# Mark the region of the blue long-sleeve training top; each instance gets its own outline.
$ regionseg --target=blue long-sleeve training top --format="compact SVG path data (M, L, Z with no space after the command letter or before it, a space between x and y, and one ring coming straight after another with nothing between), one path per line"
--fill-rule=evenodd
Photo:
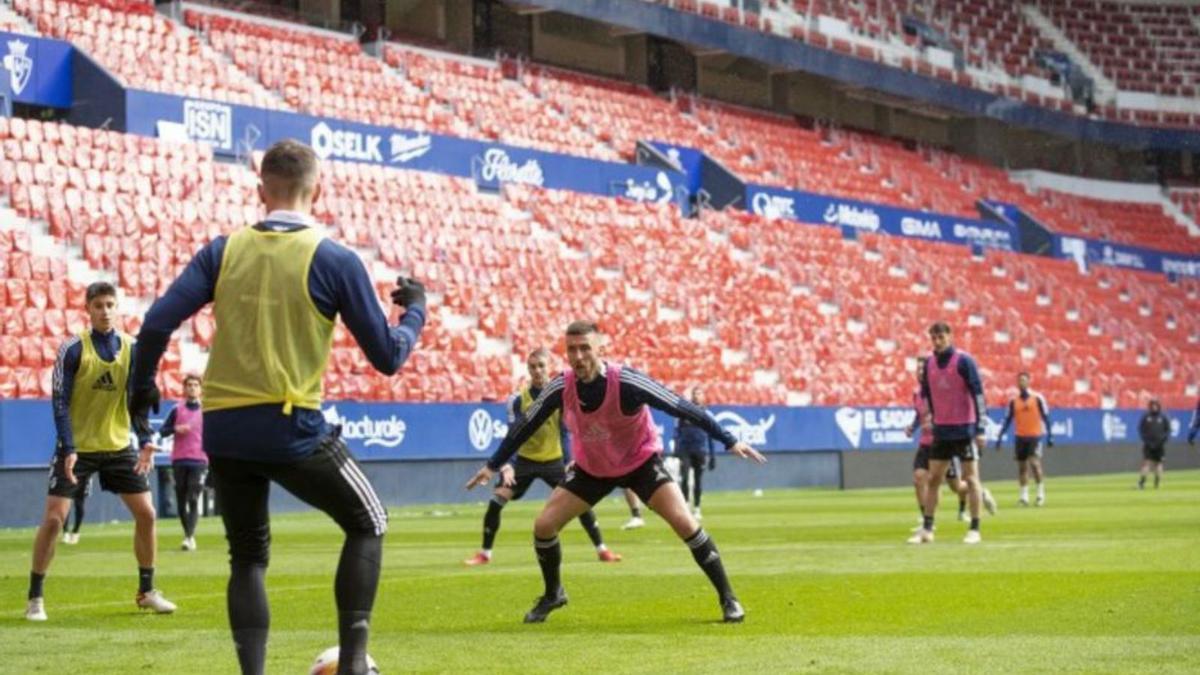
M707 433L704 428L687 419L680 419L675 427L674 436L674 450L675 454L685 453L702 455L706 453L711 457L715 455L715 441L712 436ZM701 408L707 416L708 411Z
M680 419L686 419L698 425L729 448L736 444L736 438L718 424L714 418L702 409L641 372L627 366L621 369L619 389L621 411L626 415L634 415L641 406L648 405ZM499 470L555 410L562 409L565 378L560 374L552 379L522 417L513 425L487 464L492 471ZM594 412L603 404L607 389L606 378L603 370L591 383L576 379L576 390L582 410L586 413Z
M425 306L410 305L397 326L389 326L365 267L353 251L327 238L318 245L309 270L308 291L317 310L332 321L339 314L372 366L383 374L394 374L411 354L426 320ZM287 416L278 404L267 404L205 412L204 451L211 457L227 457L268 462L287 462L309 455L329 428L320 410L296 408ZM149 308L143 323L133 370L133 387L149 387L172 332L213 299L227 238L221 235L200 250L166 292ZM279 232L300 231L312 222L299 213L275 211L254 228Z
M975 406L976 416L980 423L957 425L934 425L933 432L935 440L944 440L948 441L970 439L978 435L981 428L980 424L987 414L983 391L982 381L976 364L973 358L963 352L959 360L957 368L958 373L965 381ZM926 401L930 414L935 413L927 374L922 368L921 381L921 397ZM938 366L942 368L946 367L955 352L955 347L951 347L935 355Z
M69 454L75 452L74 439L70 419L70 403L74 389L75 378L81 362L83 346L80 336L76 335L68 339L60 346L52 372L52 405L56 434L56 454ZM114 361L120 345L118 333L115 329L103 334L93 328L88 335L100 359L110 363ZM139 447L149 442L150 438L139 433L138 437ZM135 344L131 353L131 359L136 356L137 348Z

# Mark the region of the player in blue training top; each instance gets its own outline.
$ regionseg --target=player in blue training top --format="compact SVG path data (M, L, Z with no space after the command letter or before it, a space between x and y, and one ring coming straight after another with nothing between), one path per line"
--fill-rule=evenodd
M133 377L134 410L143 411L157 404L156 368L173 330L208 303L213 303L216 327L205 379L203 452L208 456L230 550L231 573L227 591L229 619L242 673L263 673L270 616L264 580L270 549L269 487L273 481L331 517L346 534L334 585L340 643L339 673L365 673L370 616L378 584L387 512L340 435L340 428L327 424L321 412L322 382L331 351L335 318L340 316L373 366L382 373L395 374L413 350L426 318L424 287L412 279L399 279L391 299L406 310L398 326L389 326L362 261L351 250L328 239L310 214L320 192L318 159L310 147L287 139L272 146L261 161L259 193L268 213L264 221L218 238L203 248L145 316Z

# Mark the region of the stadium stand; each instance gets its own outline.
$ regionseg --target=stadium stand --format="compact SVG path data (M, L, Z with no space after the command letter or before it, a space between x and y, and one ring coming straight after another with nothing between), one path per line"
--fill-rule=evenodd
M387 379L374 374L340 327L327 387L329 397L369 400L477 400L506 394L520 356L537 344L557 344L564 314L602 316L618 352L675 387L690 385L699 371L710 373L710 398L728 403L888 404L906 401L908 359L927 350L923 332L931 302L960 329L959 343L981 356L992 402L1001 401L1012 368L1032 368L1058 405L1138 405L1153 393L1183 407L1184 383L1196 380L1200 322L1192 311L1200 285L1112 269L1083 276L1072 263L991 251L975 258L959 247L870 235L849 242L834 228L808 227L740 212L705 213L698 219L683 218L677 208L511 185L497 195L480 194L470 180L330 161L318 214L340 240L360 250L380 280L402 271L423 278L441 298L412 366L423 377ZM700 147L747 180L971 217L979 197L1012 202L1057 231L1184 252L1200 249L1158 206L1104 202L1053 191L1031 194L1000 169L938 150L908 146L862 132L805 126L792 119L685 96L659 97L642 87L542 66L459 58L388 44L383 61L365 56L348 37L258 19L188 10L189 34L135 2L83 3L17 0L14 6L47 34L65 36L90 52L102 26L117 44L175 45L165 53L211 68L219 81L249 84L206 94L224 101L246 96L318 114L488 139L611 160L628 159L640 138ZM63 274L69 260L111 276L142 305L161 291L202 243L259 217L252 170L216 160L209 148L51 123L0 119L0 191L9 204L0 238L12 338L0 340L0 367L25 369L12 378L18 397L41 395L54 347L79 315L69 300L80 289ZM186 92L172 69L136 71L122 49L108 44L96 58L120 77L152 90ZM170 386L178 383L184 353L207 348L213 331L211 315L199 315L163 372ZM31 254L25 218L45 225L54 255ZM1193 214L1199 200L1188 192L1175 200ZM44 278L59 284L35 294L29 280ZM548 289L556 299L552 308L531 289ZM637 261L622 260L619 250L639 250ZM798 337L780 346L779 334Z

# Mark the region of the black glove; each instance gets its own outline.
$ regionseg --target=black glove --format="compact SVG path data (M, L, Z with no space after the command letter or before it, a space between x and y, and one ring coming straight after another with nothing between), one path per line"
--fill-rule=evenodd
M1051 438L1047 438L1046 445L1050 448L1054 447L1054 440Z
M716 465L715 456L710 455L708 462L707 469L710 471L715 471Z
M399 306L406 308L412 305L425 305L426 301L425 288L423 284L415 279L406 277L398 277L396 284L396 288L392 291L391 296L393 303Z

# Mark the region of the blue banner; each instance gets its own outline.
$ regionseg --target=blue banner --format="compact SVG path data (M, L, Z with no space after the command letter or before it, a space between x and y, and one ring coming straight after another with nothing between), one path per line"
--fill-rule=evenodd
M327 421L342 426L342 436L358 458L365 460L400 460L487 459L497 448L508 429L507 414L502 404L453 404L367 403L339 401L326 403L322 408ZM915 415L911 408L885 407L753 407L715 406L709 409L719 423L739 439L762 451L902 451L914 449L915 441L905 434ZM54 450L55 434L49 401L30 400L0 401L0 466L46 466ZM1051 411L1052 431L1056 444L1139 444L1137 429L1143 410L1056 409ZM655 410L653 415L667 451L671 451L675 420ZM1172 438L1181 442L1191 411L1167 411L1172 420ZM1005 409L991 409L984 427L989 443L994 443ZM156 429L169 410L151 420Z
M149 136L178 133L193 141L211 144L217 154L232 156L247 154L250 150L264 150L279 139L294 138L310 144L321 159L363 162L472 178L481 188L494 189L507 182L660 203L674 202L685 208L690 194L683 174L629 164L608 162L481 141L310 116L127 89L126 132Z
M15 102L33 105L69 109L72 103L72 59L73 47L66 42L0 31L0 58Z
M812 224L823 224L900 236L957 244L999 248L1010 251L1020 251L1020 244L1018 230L1010 224L996 221L985 221L903 209L879 204L835 197L808 192L748 184L746 190L746 206L753 213L772 218L784 218Z
M1196 278L1200 278L1200 257L1162 252L1149 249L1063 235L1055 235L1055 252L1058 257L1071 259L1084 268L1093 264L1178 275Z
M687 177L687 186L690 193L697 193L701 187L702 175L702 161L705 153L693 148L656 141L648 141L647 143L671 159L677 162Z

